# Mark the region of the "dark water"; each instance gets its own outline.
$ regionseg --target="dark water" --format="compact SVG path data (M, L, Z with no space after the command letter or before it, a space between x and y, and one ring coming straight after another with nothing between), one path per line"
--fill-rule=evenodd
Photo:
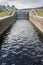
M17 13L17 20L23 19L28 20L29 18L29 12L25 12L21 11Z
M43 38L39 36L35 29L34 28L32 25L28 20L17 20L12 26L9 31L9 30L5 34L4 36L0 39L1 41L0 42L2 42L0 43L1 45L0 45L0 65L43 65L43 41L40 40L43 40ZM1 43L2 43L2 44Z

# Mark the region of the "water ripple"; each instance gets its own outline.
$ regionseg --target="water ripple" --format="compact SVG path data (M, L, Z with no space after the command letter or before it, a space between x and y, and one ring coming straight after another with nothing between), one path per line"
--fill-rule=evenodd
M35 31L32 25L29 21L25 20L17 20L17 22L13 24L11 29L9 29L11 30L7 32L6 35L3 36L4 39L2 45L1 44L0 55L0 65L43 65L43 45L41 41L39 39L38 33Z

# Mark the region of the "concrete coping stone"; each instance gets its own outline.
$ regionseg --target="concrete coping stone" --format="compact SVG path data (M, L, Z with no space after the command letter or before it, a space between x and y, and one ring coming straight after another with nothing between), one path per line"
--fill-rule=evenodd
M14 11L12 14L8 16L0 17L0 20L3 20L7 18L11 17L15 15Z
M34 17L38 18L43 19L43 17L42 16L38 16L32 15L34 16L30 15L33 17Z

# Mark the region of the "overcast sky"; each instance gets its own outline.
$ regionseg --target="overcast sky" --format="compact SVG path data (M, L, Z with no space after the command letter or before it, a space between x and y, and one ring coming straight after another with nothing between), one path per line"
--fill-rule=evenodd
M35 7L39 6L37 7L42 6L43 6L43 0L0 0L0 4L4 5L2 4L8 5L6 4L12 5L12 4L16 6L18 8L28 8Z

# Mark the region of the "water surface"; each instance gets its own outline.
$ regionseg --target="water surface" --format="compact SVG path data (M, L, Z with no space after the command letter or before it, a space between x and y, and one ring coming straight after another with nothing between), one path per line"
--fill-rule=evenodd
M31 23L29 22L31 21L25 20L17 20L12 26L8 31L7 29L7 31L0 40L1 40L0 43L0 65L43 65L43 41L42 43L41 38L43 40L42 36L40 39L38 35L38 34Z

